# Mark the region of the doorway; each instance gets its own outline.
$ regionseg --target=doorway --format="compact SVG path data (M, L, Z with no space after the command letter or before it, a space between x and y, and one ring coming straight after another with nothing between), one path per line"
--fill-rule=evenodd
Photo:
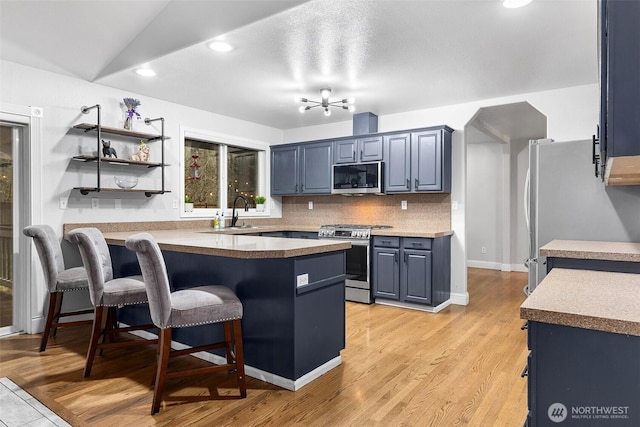
M505 271L526 271L523 262L528 256L528 236L523 204L525 178L528 165L528 140L547 138L547 117L527 102L514 103L480 108L465 126L465 144L467 152L466 194L466 222L467 266Z
M14 275L15 267L14 250L17 246L17 242L14 242L15 229L14 225L17 221L13 220L18 212L18 206L15 202L17 191L17 173L18 169L15 165L16 154L22 137L23 129L22 125L16 125L0 122L0 336L18 331L15 315L18 301L16 297Z

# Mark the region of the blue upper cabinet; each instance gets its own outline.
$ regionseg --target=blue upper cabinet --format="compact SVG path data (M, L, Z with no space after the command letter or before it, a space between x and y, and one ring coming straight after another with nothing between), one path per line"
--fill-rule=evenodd
M332 142L319 142L278 146L271 147L271 195L331 194L331 176Z
M451 191L451 136L453 129L444 126L442 127L425 129L407 133L388 135L384 137L385 181L385 192L389 193L402 192L442 192L447 193Z
M630 159L624 159L626 171L617 172L618 156L640 156L640 5L640 1L622 1L600 0L599 7L600 74L601 101L600 128L599 136L602 162L610 172L609 184L640 184L640 157L635 158L636 163L627 163ZM629 172L629 167L635 170L637 182L624 182L624 177L618 177Z
M298 194L299 190L299 148L297 145L293 146L288 145L280 147L271 147L271 195L291 195Z
M368 137L355 139L342 140L334 142L334 163L354 163L380 161L383 159L383 140L382 136L372 136Z
M385 177L385 192L389 193L394 192L407 192L411 190L410 183L410 167L411 133L399 133L401 134L385 135L383 139L384 143Z
M451 191L451 137L453 130L445 125L406 131L382 133L335 140L325 140L275 146L271 147L271 195L331 194L331 186L332 164L347 163L384 162L384 193L429 192L447 193Z
M323 142L321 143L301 144L301 165L300 194L331 194L331 178L332 142Z

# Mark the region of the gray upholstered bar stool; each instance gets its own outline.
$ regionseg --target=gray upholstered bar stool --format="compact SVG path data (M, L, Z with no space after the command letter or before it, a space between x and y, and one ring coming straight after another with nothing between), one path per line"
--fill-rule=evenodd
M129 237L125 243L127 248L136 252L147 290L152 320L159 329L159 347L153 400L151 414L157 413L160 408L165 379L227 370L235 370L240 394L239 398L246 398L246 390L241 325L243 310L242 304L232 290L223 286L202 286L171 292L164 258L159 247L151 235L147 233L140 233ZM171 351L171 329L223 322L225 341L177 351ZM226 352L227 364L179 371L167 372L169 357L182 355L223 347Z
M83 375L87 378L91 372L97 349L146 345L157 344L157 340L116 341L117 333L137 330L156 329L152 324L125 327L118 327L116 310L118 306L147 303L147 296L144 284L140 275L113 279L113 270L111 258L107 244L101 232L95 228L79 228L71 231L68 235L70 240L78 245L88 277L90 298L94 306L94 322Z
M43 352L46 348L51 333L55 336L58 328L91 324L93 320L87 320L60 322L60 318L65 317L92 313L94 310L82 310L62 312L62 305L64 292L78 290L87 290L88 284L86 270L82 267L65 268L60 242L54 230L48 225L31 225L22 229L25 236L32 237L38 253L44 274L49 296L49 305L44 329L39 351Z

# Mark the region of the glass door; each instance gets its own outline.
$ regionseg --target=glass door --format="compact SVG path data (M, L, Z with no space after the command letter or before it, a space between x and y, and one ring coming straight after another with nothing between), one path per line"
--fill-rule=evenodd
M14 318L15 308L14 275L14 204L15 184L14 151L19 139L21 128L0 124L0 335L13 332L15 322Z

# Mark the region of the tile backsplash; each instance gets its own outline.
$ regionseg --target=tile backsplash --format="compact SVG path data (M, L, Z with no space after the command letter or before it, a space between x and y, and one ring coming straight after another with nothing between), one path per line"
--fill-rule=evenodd
M337 195L325 196L296 196L282 197L282 212L284 223L314 226L326 224L365 224L388 225L401 229L414 230L451 229L451 198L450 194L405 194L401 195L367 195L360 197L349 197ZM407 201L407 210L401 210L401 201ZM313 202L313 209L309 210L309 202Z

